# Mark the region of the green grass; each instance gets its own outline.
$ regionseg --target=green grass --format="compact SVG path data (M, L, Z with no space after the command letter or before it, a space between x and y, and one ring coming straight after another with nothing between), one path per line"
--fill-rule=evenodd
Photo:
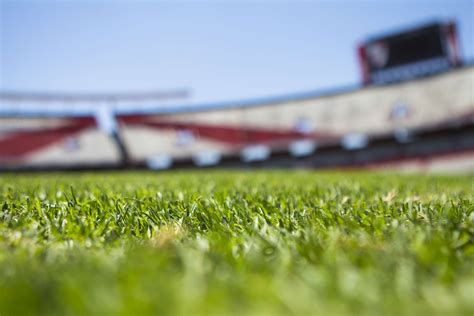
M33 314L114 314L168 314L305 315L309 314L328 315L472 315L474 311L474 214L472 177L410 176L358 173L200 171L175 173L32 174L0 176L0 315Z

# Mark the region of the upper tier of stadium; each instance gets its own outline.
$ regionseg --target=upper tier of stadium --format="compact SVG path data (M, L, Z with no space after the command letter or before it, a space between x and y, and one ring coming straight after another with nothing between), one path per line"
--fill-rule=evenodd
M89 103L89 107L81 107L75 102L72 107L68 102L57 102L57 108L46 107L43 102L15 108L12 103L7 107L2 107L0 118L0 165L14 167L56 165L63 166L76 165L121 164L125 161L134 165L155 159L168 162L199 157L214 161L219 157L259 156L265 158L275 152L295 148L308 154L318 148L342 144L343 148L351 149L365 147L371 139L395 137L402 142L408 141L409 135L421 130L434 130L454 126L472 125L474 114L474 65L466 65L435 75L386 85L344 88L327 91L311 92L261 99L210 104L192 104L180 105L129 103ZM101 110L106 107L116 121L117 133L108 135L101 122ZM395 150L392 155L400 154Z
M0 92L0 117L86 117L96 115L100 108L105 107L116 115L140 115L163 114L209 111L224 109L254 107L269 105L297 102L328 97L336 97L340 95L355 94L372 90L389 89L394 85L398 87L398 83L375 86L352 85L320 90L320 89L266 97L206 103L181 103L176 101L190 96L189 90L183 89L171 91L163 91L140 93L96 93L80 94L74 93ZM414 84L418 81L437 76L436 75L406 81L403 85ZM461 68L468 69L474 67L474 61L467 63ZM460 68L454 68L444 73L456 71Z

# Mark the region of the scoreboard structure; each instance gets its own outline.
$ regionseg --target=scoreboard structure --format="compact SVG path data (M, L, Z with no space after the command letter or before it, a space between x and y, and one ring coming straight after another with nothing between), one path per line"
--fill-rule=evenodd
M360 45L358 49L358 54L361 70L362 80L364 85L393 83L435 74L461 65L456 26L455 22L435 22L388 35L371 38Z

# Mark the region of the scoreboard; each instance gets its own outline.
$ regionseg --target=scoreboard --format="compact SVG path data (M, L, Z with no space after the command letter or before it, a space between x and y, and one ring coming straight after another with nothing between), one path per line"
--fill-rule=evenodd
M361 44L358 49L358 55L361 68L362 80L365 85L374 84L384 84L412 79L438 73L460 65L461 63L459 52L455 23L450 22L446 23L433 23L394 34L372 38Z

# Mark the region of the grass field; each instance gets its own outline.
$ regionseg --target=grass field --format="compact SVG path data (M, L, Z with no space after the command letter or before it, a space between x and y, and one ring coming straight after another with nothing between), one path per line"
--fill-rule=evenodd
M202 315L218 314L261 315L358 315L474 315L474 214L472 177L409 176L363 173L201 171L173 173L31 174L0 176L0 315L27 314L123 314L163 314Z

